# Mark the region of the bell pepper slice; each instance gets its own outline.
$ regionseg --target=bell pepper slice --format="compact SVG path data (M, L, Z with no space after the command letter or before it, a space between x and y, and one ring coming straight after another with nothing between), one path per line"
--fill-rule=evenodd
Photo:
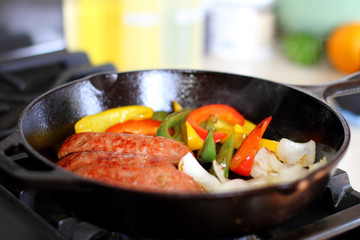
M177 101L173 101L173 108L174 112L177 112L182 110L183 108Z
M261 147L265 147L269 150L275 153L277 152L277 147L279 143L278 141L262 138L260 142L258 150L259 149L263 148Z
M155 111L153 114L152 119L160 121L164 121L165 119L165 118L170 114L164 111Z
M213 133L213 129L209 129L208 134L208 135L205 140L202 148L200 153L199 162L204 163L211 163L216 157L216 144L214 141Z
M224 175L224 177L228 178L229 174L229 168L232 157L234 152L235 142L234 134L232 134L225 142L220 148L216 158L217 163L221 164L222 167L224 167L223 173Z
M251 122L246 119L245 120L243 125L237 125L239 124L234 125L234 131L237 132L241 132L247 134L245 135L249 135L249 134L256 126L255 124Z
M231 124L221 119L217 118L216 121L215 125L214 123L215 131L224 133L228 136L227 137L221 140L220 143L225 143L225 142L228 138L230 136L234 133L234 125ZM203 127L201 123L200 126L202 126ZM241 125L235 124L239 126Z
M177 141L182 142L182 141L172 136L171 135L169 131L170 129L179 124L180 124L184 123L187 117L192 110L193 112L193 109L192 109L188 108L190 109L185 109L169 114L166 118L161 124L157 131L157 136L161 136L169 138Z
M188 148L192 151L198 150L203 147L204 142L199 136L193 128L188 122L185 122L186 129L187 135L187 144Z
M234 125L236 124L243 125L244 123L244 117L237 111L232 107L228 105L220 104L209 104L211 105L206 105L198 108L191 112L186 119L204 141L208 135L208 131L200 126L200 123L208 119L213 114L216 118L224 120ZM226 138L227 134L225 133L216 131L213 135L214 135L214 141L217 143L221 141L222 139Z
M86 116L80 119L75 125L75 133L88 132L103 132L110 127L118 123L124 122L133 119L142 119L151 118L153 115L153 109L144 106L138 105L131 105L115 108L109 109L96 114Z
M129 120L125 122L121 123L119 123L105 130L107 131L104 132L112 132L125 133L140 134L147 135L151 135L155 136L157 131L159 127L162 122L157 120L151 119L142 119L140 120Z
M232 158L230 165L230 170L240 175L245 176L249 176L253 165L254 158L256 154L261 140L263 135L267 128L272 118L271 116L265 119L256 126L254 130L250 133L241 145L237 150Z
M169 129L169 132L171 136L180 142L186 143L187 141L186 129L185 122L182 122L178 124L174 126L175 127Z

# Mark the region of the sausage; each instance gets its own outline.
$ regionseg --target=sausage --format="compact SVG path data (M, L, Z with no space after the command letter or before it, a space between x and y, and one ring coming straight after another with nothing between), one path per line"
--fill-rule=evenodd
M57 165L61 167L70 171L73 171L80 167L87 165L98 165L121 166L125 167L130 166L136 167L159 166L170 165L174 167L171 163L169 163L166 159L144 154L129 154L116 152L98 151L91 151L87 152L79 152L71 153L67 155L57 162Z
M177 165L181 158L191 150L188 147L181 143L171 139L159 136L150 136L135 134L120 133L100 132L87 132L83 133L73 134L64 141L58 152L58 158L60 159L70 153L86 151L106 151L139 154L146 154L163 158L165 158L174 165Z
M115 186L140 190L157 192L180 193L194 193L202 191L197 184L191 177L184 173L177 170L175 166L165 159L149 155L137 154L127 154L114 152L96 151L78 152L69 154L62 158L57 164L62 167L75 173L83 177L103 182Z
M74 173L84 177L103 182L117 187L149 191L157 192L180 193L193 193L200 192L200 188L192 178L184 173L179 171L175 168L155 167L153 166L149 168L127 168L120 166L87 165L79 168L74 171Z

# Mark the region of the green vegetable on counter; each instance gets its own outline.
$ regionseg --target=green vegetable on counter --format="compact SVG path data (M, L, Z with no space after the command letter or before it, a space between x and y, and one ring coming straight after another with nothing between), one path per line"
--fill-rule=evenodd
M310 65L314 64L319 61L322 54L322 45L321 41L317 38L313 36L306 34L289 34L284 37L282 44L282 50L285 55L291 60L297 63L304 65Z

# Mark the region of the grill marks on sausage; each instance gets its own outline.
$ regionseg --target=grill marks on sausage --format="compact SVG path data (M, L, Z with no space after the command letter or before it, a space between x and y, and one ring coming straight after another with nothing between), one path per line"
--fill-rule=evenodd
M178 171L174 165L179 159L189 151L184 145L170 139L165 138L158 141L156 137L131 134L105 133L81 133L69 137L64 143L58 152L58 156L62 156L60 160L57 164L66 169L86 178L97 180L115 186L140 190L177 193L188 192L200 192L201 190L197 183L189 176L182 172ZM178 146L178 144L182 145L180 149L171 150L170 146ZM140 143L135 142L137 138ZM183 146L187 149L185 153ZM124 144L130 145L125 147ZM170 145L167 140L170 140ZM142 147L142 149L137 148Z
M164 159L159 158L154 156L141 154L126 154L114 152L100 151L92 151L88 152L78 152L69 154L60 160L57 164L62 167L66 169L74 172L77 168L89 165L117 166L127 167L129 166L142 168L150 166L165 166L169 165L174 166Z
M70 153L86 151L108 151L137 154L146 154L159 157L163 157L176 166L181 158L190 151L186 146L174 140L158 136L150 136L134 134L118 133L90 133L83 133L75 134L66 139L58 152L58 158L60 159Z
M149 155L137 154L126 154L114 152L96 151L80 152L68 154L56 164L83 177L98 180L116 186L128 188L135 188L139 190L144 190L162 192L199 192L200 188L192 178L184 173L177 170L176 167L165 159Z

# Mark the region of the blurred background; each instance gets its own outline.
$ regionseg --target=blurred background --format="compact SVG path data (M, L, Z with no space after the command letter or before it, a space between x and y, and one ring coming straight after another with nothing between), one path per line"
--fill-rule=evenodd
M359 42L360 2L356 0L304 0L300 1L292 0L145 0L18 0L9 1L0 0L0 60L4 61L16 58L64 50L71 52L84 52L89 56L91 63L95 65L111 63L120 71L154 68L189 68L234 71L244 74L250 74L278 81L313 84L312 76L316 76L319 82L326 82L359 70ZM287 74L287 69L301 74ZM282 67L281 71L275 71L273 66Z
M21 0L9 1L1 0L0 17L0 55L4 60L13 51L28 47L36 47L35 53L28 52L27 55L38 54L65 49L70 52L82 51L87 54L94 65L108 63L114 64L119 71L124 71L151 68L209 68L222 63L238 65L238 70L249 63L258 65L275 58L285 64L290 64L303 70L311 70L317 67L323 70L322 63L326 60L326 68L339 72L338 76L359 70L359 43L360 2L356 0L304 0L300 1L292 0L140 0ZM353 45L341 50L342 45ZM345 58L343 65L336 63ZM343 33L333 34L339 29ZM348 28L351 23L358 24Z
M26 60L28 65L40 56L50 56L61 53L83 53L92 66L111 66L117 71L124 71L155 68L184 68L222 71L248 75L290 84L319 84L329 82L360 70L360 0L172 0L0 0L0 83L6 81L20 89L24 87L9 63ZM360 97L356 95L338 98L334 103L345 116L351 125L352 139L350 150L341 166L350 173L352 179L360 190L360 178L355 176L354 169L360 169L360 161L355 161L359 158L360 150L356 149L355 144L360 142ZM0 112L7 108L2 106Z

